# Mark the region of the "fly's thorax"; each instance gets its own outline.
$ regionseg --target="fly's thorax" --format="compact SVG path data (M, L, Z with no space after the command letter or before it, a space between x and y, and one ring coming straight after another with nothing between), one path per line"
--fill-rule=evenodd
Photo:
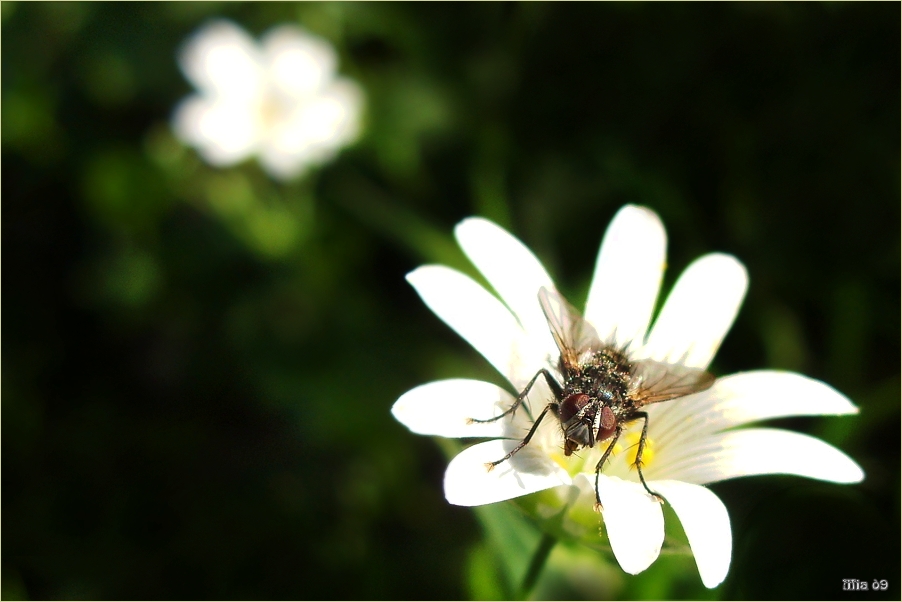
M627 415L632 408L628 395L632 367L625 355L612 348L606 347L583 355L579 364L570 366L565 376L558 415L565 440L565 456L582 447L593 447L600 441L606 440L613 436L621 417Z
M586 357L585 361L571 368L565 375L563 386L564 392L564 399L574 394L581 393L587 395L594 402L604 405L610 405L613 409L627 401L633 368L626 355L610 347L606 347L591 353Z

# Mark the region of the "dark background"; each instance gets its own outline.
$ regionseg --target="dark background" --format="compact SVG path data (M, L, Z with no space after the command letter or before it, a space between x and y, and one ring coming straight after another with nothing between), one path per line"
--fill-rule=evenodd
M402 277L422 262L442 262L473 272L453 243L452 228L463 217L479 213L502 224L532 247L577 305L584 299L601 235L619 206L636 202L656 209L669 231L668 288L691 259L711 250L736 254L751 274L748 298L713 367L716 374L767 367L795 370L830 383L861 407L858 417L788 419L774 424L820 436L850 454L868 474L862 485L842 486L791 477L746 478L711 486L730 510L734 531L734 560L725 585L709 593L688 564L663 556L647 574L627 580L618 597L761 599L899 599L900 4L896 3L626 4L2 3L2 597L6 599L444 599L485 595L475 584L484 535L473 511L446 504L440 486L446 459L434 441L410 433L388 413L397 396L418 384L444 377L496 378L483 360L426 309ZM251 163L220 172L206 166L167 131L172 106L191 91L174 62L178 45L210 16L227 16L257 36L282 21L301 24L337 45L343 74L358 79L369 101L362 139L331 164L299 182L280 186ZM289 241L274 249L216 198L241 186L250 191L250 215L292 215ZM887 592L842 592L842 578L889 580ZM543 595L576 596L564 588Z

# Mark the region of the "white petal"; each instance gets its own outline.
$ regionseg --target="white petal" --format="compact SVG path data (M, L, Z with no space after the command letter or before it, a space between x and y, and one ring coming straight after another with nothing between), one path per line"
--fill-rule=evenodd
M723 430L757 421L789 416L855 414L859 410L849 399L823 382L795 373L770 370L763 370L735 374L718 379L710 390L654 407L652 422L655 426L655 439L662 449Z
M268 144L264 144L260 149L259 158L261 164L265 171L278 180L287 181L299 177L311 166L318 163L306 150L290 149L275 143L270 139Z
M325 40L293 25L282 25L269 31L262 39L262 46L266 56L271 80L283 94L293 97L300 97L313 94L322 89L333 76L338 61L333 47Z
M467 218L455 227L455 235L463 251L485 277L518 319L523 328L530 336L540 339L550 354L556 355L558 351L551 336L548 324L541 310L537 297L540 287L554 288L552 279L536 257L522 242L491 221L481 218Z
M339 149L352 141L358 135L363 96L359 87L352 80L341 79L332 82L316 96L279 106L282 111L267 130L267 139L261 150L261 162L268 172L281 179L288 179L298 176L311 166L323 164L333 159Z
M178 105L173 114L173 130L178 138L189 145L197 148L207 162L215 166L227 166L240 162L255 152L259 143L260 125L254 120L255 108L252 104L193 96L188 98Z
M845 396L823 382L796 373L771 370L763 370L736 374L719 379L713 387L718 399L716 409L729 412L729 426L735 426L757 420L788 416L815 415L841 415L858 413L858 408Z
M499 439L475 445L463 451L450 462L445 475L445 496L449 503L464 506L477 506L510 499L561 485L569 485L571 480L567 472L553 461L540 447L526 446L508 460L490 470L486 469L486 464L503 458L520 441Z
M679 518L693 552L702 581L707 588L714 588L724 581L729 569L732 549L732 539L730 521L726 508L720 499L712 491L700 486L671 480L649 482L650 488L665 497Z
M518 410L512 422L510 417L488 423L469 423L470 418L487 419L500 414L512 406L514 399L510 393L493 384L476 380L452 379L428 383L412 389L400 397L391 409L396 419L415 433L448 437L523 437L529 425L525 410Z
M664 475L668 478L698 484L704 484L737 477L767 474L791 474L838 483L857 483L864 479L864 472L854 461L841 451L819 439L807 435L779 429L755 428L730 431L710 436L683 446L679 451L679 458L670 459L667 465L655 471L655 475Z
M603 507L602 512L606 530L614 555L623 570L630 574L637 574L648 568L659 556L664 537L664 522L661 504L644 490L640 484L601 474L599 478L599 494ZM589 488L594 491L594 475L582 473L573 479L584 490L587 482Z
M684 364L691 367L706 368L714 356L734 320L746 292L748 281L746 270L741 263L732 256L721 254L709 254L693 262L678 279L651 331L645 350L648 356L658 360Z
M623 345L635 340L641 345L646 334L658 294L666 259L666 232L657 214L647 208L627 205L616 214L605 234L599 253L586 305L585 318L594 326L603 340L615 335L616 344Z
M234 100L259 95L261 91L263 77L262 56L256 43L245 31L230 21L217 20L200 29L188 40L180 52L178 58L179 65L188 79L200 90Z
M286 120L275 132L279 144L286 149L295 149L311 155L316 163L321 163L332 158L336 150L352 141L358 135L359 121L363 98L361 89L352 80L342 79L332 83L321 93L298 105Z
M500 373L511 381L517 390L521 390L543 364L544 358L537 357L535 352L530 349L524 333L513 316L501 302L472 279L446 266L421 266L407 275L407 279L414 287L428 307L483 355Z

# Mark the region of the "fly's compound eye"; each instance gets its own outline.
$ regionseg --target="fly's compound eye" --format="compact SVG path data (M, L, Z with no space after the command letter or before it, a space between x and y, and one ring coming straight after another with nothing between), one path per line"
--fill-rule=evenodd
M575 416L590 400L588 395L581 393L576 393L568 396L561 405L560 414L560 420L565 423Z
M609 406L606 405L602 407L599 428L597 434L596 441L603 441L613 436L616 429L617 423L615 415Z

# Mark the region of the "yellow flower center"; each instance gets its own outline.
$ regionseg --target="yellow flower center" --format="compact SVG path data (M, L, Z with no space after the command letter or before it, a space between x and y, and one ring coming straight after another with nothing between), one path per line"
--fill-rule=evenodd
M625 440L625 445L627 453L627 459L631 469L635 469L635 465L639 449L639 444L641 437L641 431L626 433L621 440ZM646 437L645 444L642 456L642 462L643 468L648 466L653 460L655 455L654 448L654 444L652 438ZM615 447L615 451L618 451L619 444Z
M267 96L261 100L259 117L261 126L264 130L268 131L278 126L284 118L286 112L284 106L274 98Z
M545 448L551 459L573 476L582 472L594 472L596 463L599 459L601 454L611 441L607 440L603 442L593 450L582 448L569 456L565 456L562 444L555 443ZM610 460L620 457L624 460L631 470L635 470L635 463L637 456L642 429L623 433L613 448ZM642 468L647 468L655 458L655 442L647 436L642 457Z

